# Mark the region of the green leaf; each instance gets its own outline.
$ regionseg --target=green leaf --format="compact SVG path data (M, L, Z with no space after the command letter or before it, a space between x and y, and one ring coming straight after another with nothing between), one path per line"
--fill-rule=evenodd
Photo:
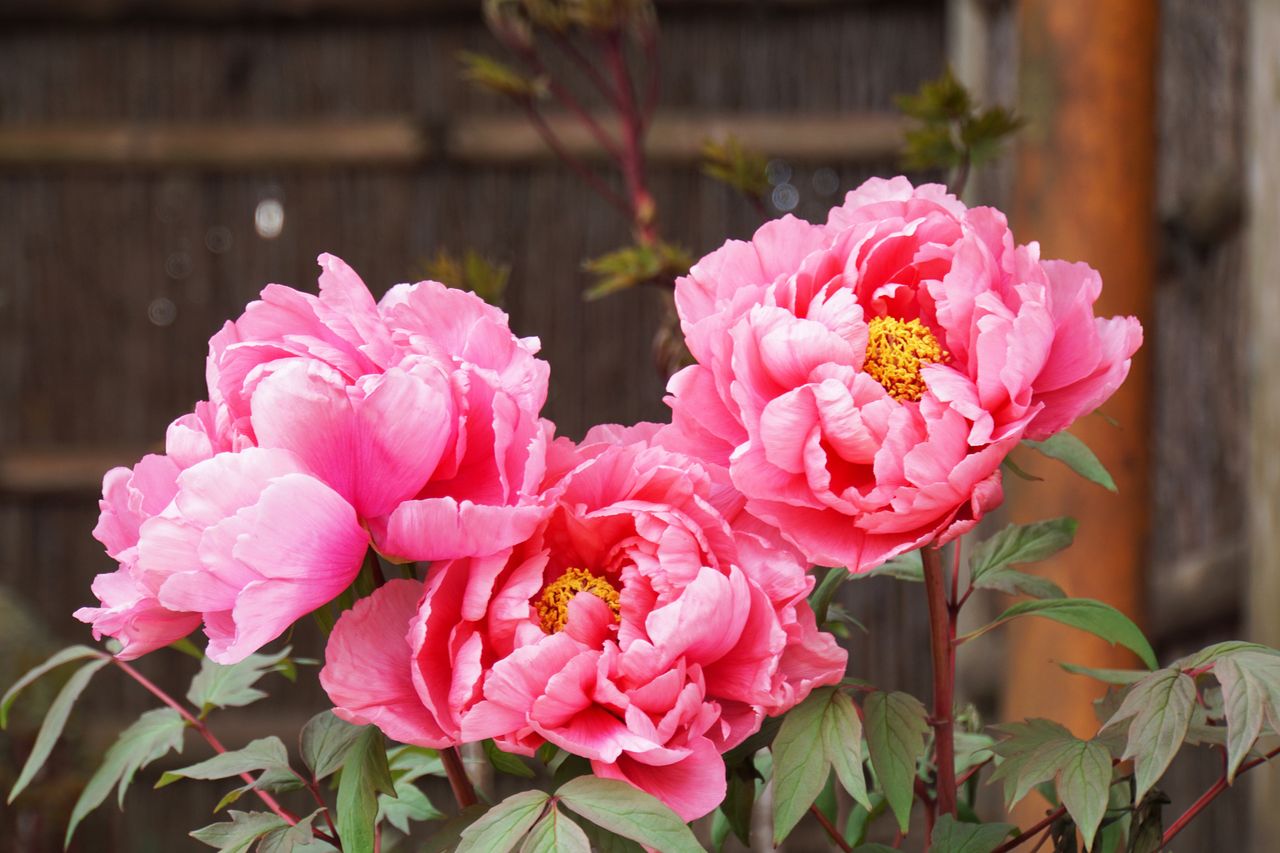
M955 768L958 776L973 767L983 763L992 757L992 751L995 741L991 736L982 733L958 731L954 734L955 758Z
M463 830L456 853L504 853L516 849L521 840L540 818L550 798L546 792L535 790L514 794L491 808L480 818Z
M457 289L471 291L488 303L502 308L511 270L510 266L491 261L473 249L469 249L460 257L441 247L426 268L427 278Z
M393 778L413 780L429 775L443 777L447 775L438 751L433 749L409 745L398 745L387 751L388 762Z
M500 772L513 776L530 779L535 777L534 771L517 756L504 752L490 739L485 739L483 743L483 749L492 766Z
M235 664L223 666L206 657L202 662L200 672L194 677L187 694L188 701L204 713L213 708L242 707L264 698L268 695L254 686L264 675L282 668L290 651L287 647L278 653L269 655L254 654Z
M436 832L427 839L418 853L455 853L462 832L486 813L487 806L478 803L467 807L445 821Z
M851 577L847 569L840 567L833 567L828 569L822 580L815 588L809 599L810 607L814 614L816 623L820 625L827 621L827 612L835 594L843 583Z
M694 259L685 249L672 244L660 243L652 246L636 245L622 248L586 262L583 268L590 274L596 277L597 281L586 293L587 300L595 300L619 291L646 284L669 284L676 278L687 273Z
M1272 728L1280 732L1280 655L1249 650L1235 652L1221 657L1215 662L1213 671L1222 688L1225 717L1227 726L1228 782L1233 781L1237 770L1250 751L1261 732L1265 719L1270 716Z
M223 779L261 770L289 770L288 752L282 741L277 736L269 736L252 741L241 749L218 754L211 758L193 765L164 773L154 787L161 788L183 778L208 780Z
M300 750L303 761L312 773L312 778L316 781L326 778L341 768L350 750L363 733L363 729L338 718L329 709L312 717L304 726L300 735Z
M913 582L923 582L923 564L919 550L894 557L877 567L868 571L851 575L852 579L863 579L875 577L891 577L898 580Z
M1178 669L1183 671L1196 670L1214 663L1220 658L1240 652L1255 652L1266 655L1280 656L1280 652L1276 650L1260 644L1242 641L1226 641L1214 644L1181 659L1172 664L1170 668Z
M1081 742L1062 725L1053 721L1040 718L998 726L995 730L1009 736L994 746L994 751L1003 759L991 776L991 782L1004 780L1006 806L1011 806L1025 797L1037 784L1053 779L1067 757Z
M446 816L434 806L422 790L410 779L397 778L394 784L395 796L379 795L378 800L378 813L375 819L375 824L386 821L407 836L410 832L409 822L419 822L442 819Z
M315 837L313 833L313 822L322 810L318 808L315 812L301 819L293 826L279 827L262 836L255 853L326 853L337 849L323 840Z
M367 725L348 753L338 784L336 822L344 853L372 853L374 846L374 823L378 810L378 793L395 796L395 785L389 769L383 736L378 728Z
M827 756L822 723L825 712L835 691L831 687L812 691L807 699L787 713L773 743L774 837L775 847L787 837L817 797L829 775L830 762Z
M1191 677L1174 669L1163 669L1152 673L1132 687L1116 713L1106 724L1105 729L1131 718L1124 758L1133 758L1135 762L1135 800L1141 800L1163 773L1185 740L1196 700L1195 682Z
M1022 443L1044 455L1062 462L1080 476L1113 492L1118 490L1112 477L1095 455L1082 441L1065 430L1043 441L1024 440Z
M962 638L967 641L1017 617L1028 615L1041 616L1089 632L1115 645L1121 645L1135 652L1149 668L1154 669L1159 665L1155 653L1139 628L1125 615L1111 606L1092 599L1070 598L1026 601L1013 605L993 621Z
M282 828L288 828L289 824L279 816L268 812L241 812L232 810L228 813L232 821L213 824L191 832L191 837L223 853L243 853L251 848L256 841L272 831Z
M916 698L904 693L873 692L864 701L865 726L871 762L886 798L897 819L901 832L907 832L914 795L917 762L925 752L925 736L929 729L923 705Z
M721 803L720 810L724 818L726 829L731 831L746 846L750 847L750 834L752 814L757 792L757 780L753 772L746 768L729 769L725 800Z
M532 828L520 849L520 853L591 853L590 843L586 835L578 825L553 806Z
M863 767L862 743L863 739L862 724L856 709L848 696L835 690L824 711L821 722L822 743L827 759L835 770L840 783L855 802L870 807Z
M1107 808L1112 778L1112 763L1109 751L1100 743L1093 741L1078 741L1077 749L1067 755L1056 777L1057 791L1061 800L1083 835L1086 849L1091 849L1099 826Z
M105 657L101 651L84 645L74 645L61 650L39 665L28 671L11 686L0 699L0 729L7 728L9 710L21 691L44 675L67 663L91 657Z
M28 785L44 764L62 732L72 709L94 674L109 663L109 659L99 658L83 665L75 672L58 693L48 710L37 736L31 752L9 794L7 802L11 803Z
M702 170L705 175L728 185L749 199L762 199L770 193L770 186L767 175L767 157L756 151L745 149L737 138L730 136L722 140L707 139L702 146Z
M186 723L175 710L166 707L148 711L121 733L106 753L102 763L89 780L74 806L65 836L64 846L68 846L76 829L85 816L100 805L115 785L118 790L118 802L122 807L125 794L137 771L172 750L181 752Z
M557 797L574 812L614 833L668 853L703 853L701 846L680 817L654 797L620 781L584 776L569 781L557 790Z
M1065 598L1065 593L1051 581L1014 570L1012 565L1043 560L1069 546L1073 539L1077 524L1073 519L1059 518L1027 525L1010 525L992 537L978 544L970 560L972 583L975 588L1000 590L1011 594L1022 593L1039 598Z
M1134 683L1149 675L1149 671L1137 670L1094 668L1060 661L1059 666L1072 674L1087 676L1099 681L1109 684L1122 686Z
M997 847L1014 829L1013 825L1001 823L989 823L979 824L958 822L950 814L942 814L935 823L929 848L932 853L988 853Z
M460 52L457 57L463 68L463 79L477 86L517 100L535 99L540 97L546 92L547 81L540 77L530 78L505 63L487 55L470 52Z
M621 836L595 824L588 823L582 827L596 853L644 853L644 848L630 839Z

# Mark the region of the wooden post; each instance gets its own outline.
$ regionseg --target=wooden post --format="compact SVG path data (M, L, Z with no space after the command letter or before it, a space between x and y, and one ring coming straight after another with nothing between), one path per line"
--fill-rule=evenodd
M1248 216L1245 315L1242 322L1249 348L1249 376L1250 422L1248 520L1251 559L1246 607L1247 639L1280 647L1280 139L1280 0L1251 0L1248 27L1246 173ZM1275 849L1275 840L1280 832L1280 772L1260 768L1256 777L1248 780L1252 796L1251 849L1258 853Z
M1028 121L1018 144L1013 225L1019 241L1040 240L1043 256L1088 262L1102 273L1105 288L1097 309L1102 314L1135 314L1149 325L1154 262L1154 193L1156 0L1023 0L1020 5L1020 110ZM1094 449L1114 476L1121 492L1115 497L1045 461L1024 454L1022 463L1047 477L1046 482L1025 484L1005 478L1017 522L1070 514L1081 522L1075 545L1052 563L1047 572L1073 596L1100 599L1142 621L1144 551L1148 528L1149 351L1137 354L1127 383L1102 409L1120 424L1116 428L1099 416L1084 416L1071 431ZM1094 666L1129 666L1134 658L1093 638L1044 620L1023 620L1010 627L1005 719L1052 716L1079 734L1091 735L1098 727L1090 702L1103 690L1097 683L1062 672L1053 662L1067 661Z

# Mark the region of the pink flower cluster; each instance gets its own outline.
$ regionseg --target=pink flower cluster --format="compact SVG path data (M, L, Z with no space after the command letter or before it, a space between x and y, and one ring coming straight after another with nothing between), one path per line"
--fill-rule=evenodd
M396 286L378 304L354 272L336 257L322 255L319 297L274 284L211 339L207 370L209 400L169 426L164 456L147 456L134 468L107 472L97 537L121 566L93 583L102 607L81 609L76 616L123 644L122 657L133 658L183 637L203 621L212 660L234 663L284 632L294 621L332 600L355 579L371 543L383 554L398 560L447 559L495 551L527 538L543 515L537 492L553 427L537 415L546 397L548 364L536 358L538 340L513 337L504 314L474 296L431 282Z
M966 531L1002 500L1000 463L1021 438L1045 439L1104 402L1123 381L1143 333L1136 318L1094 318L1102 280L1088 265L1040 260L1038 245L1016 245L1002 213L990 208L968 209L939 185L913 186L902 177L866 181L819 226L789 216L764 225L749 242L731 241L699 262L676 286L676 300L688 347L698 363L671 378L669 401L684 450L726 466L750 513L775 526L813 562L863 571L928 542L946 542Z
M846 657L830 635L818 631L805 598L814 584L798 554L778 544L769 529L740 511L742 501L696 461L663 448L655 425L595 429L580 446L557 441L544 493L550 512L530 539L492 556L433 564L425 584L396 580L345 613L331 636L321 681L341 717L356 723L375 723L396 740L433 747L493 738L507 751L531 756L546 741L589 760L596 775L624 780L657 796L687 820L710 812L726 793L722 753L758 730L764 717L791 708L814 687L841 679Z
M392 580L342 614L329 640L321 681L340 716L406 743L442 747L492 738L508 751L529 756L546 742L590 761L594 774L626 781L657 796L687 820L709 813L726 793L722 753L845 671L846 653L817 626L807 601L813 561L863 570L906 550L956 537L1001 500L1000 461L1020 439L1051 436L1106 399L1122 381L1142 335L1136 319L1093 317L1101 280L1087 266L1040 260L1036 245L1017 246L998 211L966 208L938 186L915 187L901 178L864 184L821 226L786 217L703 258L676 287L677 304L694 364L671 379L672 425L598 426L579 444L553 437L553 425L539 417L549 378L535 339L514 337L503 314L474 296L431 282L397 286L378 302L345 263L323 255L318 297L273 284L209 342L208 399L169 427L164 453L107 473L96 535L120 567L93 582L100 605L75 614L134 658L204 627L211 659L239 661L348 589L367 560L430 564L424 580Z

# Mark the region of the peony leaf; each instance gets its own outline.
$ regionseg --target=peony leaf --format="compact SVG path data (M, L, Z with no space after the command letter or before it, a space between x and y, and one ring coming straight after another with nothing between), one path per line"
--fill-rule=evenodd
M1172 664L1170 668L1178 669L1183 671L1196 670L1214 663L1221 658L1240 652L1255 652L1266 655L1280 656L1280 651L1271 648L1260 644L1242 641L1226 641L1214 644L1181 659Z
M0 699L0 729L7 728L9 711L21 691L44 675L67 663L91 657L105 657L101 651L84 645L74 645L61 650L39 665L28 671L11 686Z
M194 678L187 693L187 699L204 713L213 708L242 707L264 698L268 695L254 686L263 676L274 671L287 671L289 665L285 662L291 649L287 647L279 652L271 655L253 654L238 663L230 665L220 665L207 658L201 661L201 669Z
M987 853L997 847L1014 829L1013 825L1001 823L961 823L949 814L940 815L934 826L929 848L932 853Z
M313 780L318 781L328 777L342 767L350 750L363 732L363 728L340 719L329 709L312 717L304 726L300 735L300 750L303 761L311 772Z
M94 675L111 661L103 657L84 664L69 679L59 692L50 706L39 730L31 752L9 794L7 802L11 803L28 785L43 766L65 727L68 717L76 702Z
M378 811L378 793L396 796L395 786L388 764L383 735L375 726L365 726L349 752L338 783L336 824L344 853L373 853L375 840L375 822Z
M425 794L411 779L397 778L394 784L395 796L382 795L378 796L378 813L375 819L375 825L385 820L405 835L410 835L410 822L415 821L421 822L442 819L446 816L434 806Z
M823 717L835 691L830 687L814 691L801 703L787 713L773 742L774 840L775 846L785 839L814 802L828 778L830 766L824 741Z
M1058 795L1084 837L1085 849L1091 849L1099 826L1107 808L1112 779L1112 763L1110 753L1102 744L1095 741L1077 741L1074 749L1066 755L1056 777Z
M1131 717L1126 747L1122 757L1135 759L1135 801L1141 800L1167 768L1186 738L1196 700L1195 681L1186 674L1173 669L1163 669L1152 673L1132 687L1119 708L1103 728L1108 728Z
M517 756L503 751L490 739L485 739L483 743L483 750L493 767L500 772L510 775L530 779L535 777L534 771Z
M1004 780L1006 805L1011 806L1021 800L1036 786L1053 778L1080 741L1067 729L1054 721L1038 718L997 727L996 730L1009 736L994 746L994 751L1003 759L991 777L991 782Z
M879 566L868 571L852 575L853 579L861 579L886 576L905 581L914 582L923 582L923 565L920 552L916 550L891 558Z
M520 849L520 853L591 853L591 845L585 833L576 823L552 806L529 833Z
M827 570L821 581L809 596L809 602L817 624L821 625L827 621L827 612L835 594L843 583L848 580L851 576L847 569L840 567L832 567Z
M851 698L834 690L822 716L821 727L822 742L827 759L835 770L841 784L854 801L869 809L870 803L866 789L862 745L863 739L862 724Z
M1086 676L1108 684L1123 686L1137 682L1148 675L1149 671L1099 668L1093 668L1060 661L1059 666L1066 671L1073 674Z
M278 737L269 736L251 742L241 749L218 754L211 758L193 765L164 773L154 787L161 788L183 778L207 780L223 779L257 771L289 771L289 762L286 747Z
M1214 665L1214 674L1222 687L1225 717L1227 725L1228 781L1233 781L1236 772L1260 735L1265 719L1270 716L1272 727L1280 732L1280 655L1255 651L1239 651L1219 658Z
M590 821L616 834L667 853L702 853L702 849L691 831L680 818L664 804L650 795L620 781L584 776L569 781L557 790L556 795L568 808Z
M105 799L113 786L117 787L119 804L123 806L124 795L137 771L172 750L181 752L186 723L176 711L168 707L148 711L121 733L106 753L102 763L92 776L81 793L74 806L65 836L64 846L68 845L76 829L85 816L99 806Z
M1044 617L1089 632L1115 645L1121 645L1135 652L1149 668L1154 669L1158 666L1154 651L1139 628L1125 615L1109 605L1090 599L1069 598L1026 601L1013 605L993 621L961 638L962 642L973 639L1002 624L1020 616L1031 615Z
M1062 462L1080 476L1113 492L1118 491L1113 478L1091 450L1081 440L1070 433L1063 431L1043 441L1024 440L1022 443L1044 455Z
M190 836L222 853L246 853L259 839L275 830L290 827L283 818L268 812L244 812L232 811L228 813L232 821L213 824L191 832Z
M992 589L1013 595L1022 594L1041 599L1063 599L1067 594L1054 582L1044 578L1011 569L998 569L990 572L984 576L981 583L974 582L975 588Z
M917 762L925 752L925 736L929 729L924 706L914 697L901 692L887 693L877 691L868 695L864 702L864 720L871 762L886 798L897 819L901 831L907 832L913 799Z
M587 823L582 829L589 839L594 850L598 853L645 853L644 848L632 840L621 836L595 824Z
M256 853L326 853L337 850L333 846L314 835L312 826L315 819L323 810L317 808L315 812L301 819L295 825L276 828L263 835L256 849Z
M550 798L544 791L532 790L514 794L491 808L481 817L462 831L460 841L455 853L506 853L515 849L525 835L540 819Z
M1077 526L1076 520L1063 517L1026 525L1010 524L1001 531L977 545L970 559L970 566L973 585L979 588L1000 588L1000 573L1018 574L1009 571L1013 565L1043 560L1066 548L1072 543ZM1057 595L1047 596L1057 598L1065 597L1056 585L1043 581L1057 591ZM994 577L996 584L990 583Z

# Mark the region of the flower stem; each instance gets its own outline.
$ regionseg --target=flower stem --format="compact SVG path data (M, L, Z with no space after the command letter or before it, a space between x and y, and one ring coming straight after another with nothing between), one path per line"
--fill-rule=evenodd
M466 773L460 753L455 746L440 750L440 755L455 799L460 809L464 809L478 802L474 788Z
M834 844L846 853L852 853L853 848L848 844L840 833L823 812L815 804L810 806L810 811L817 819L829 836Z
M1067 813L1065 806L1060 806L1036 824L993 850L992 853L1008 853L1046 829Z
M198 732L217 753L226 753L227 749L211 731L203 720L199 719L164 691L126 662L113 657L109 659L127 675L169 707L176 711L187 724ZM297 817L282 807L272 795L255 787L254 792L271 811L291 825L296 825L299 821ZM332 844L337 844L336 839L319 829L313 829L315 835ZM242 780L251 785L257 782L249 772L238 774Z
M1162 839L1161 848L1168 846L1174 838L1218 796L1230 786L1224 771L1223 776L1201 795L1165 832ZM1242 764L1237 772L1237 776L1265 763L1280 754L1280 748L1276 748L1262 756Z
M933 668L933 725L935 732L936 798L936 815L955 815L957 789L954 765L954 723L953 716L955 669L955 613L948 600L940 549L930 544L921 550L930 622L930 644Z

